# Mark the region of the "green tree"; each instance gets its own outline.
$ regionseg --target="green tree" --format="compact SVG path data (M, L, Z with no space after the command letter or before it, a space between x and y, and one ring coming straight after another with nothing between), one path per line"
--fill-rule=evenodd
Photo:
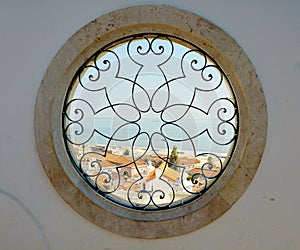
M212 169L214 165L214 161L212 157L213 156L209 156L207 160L208 166L209 164L208 168L211 169Z
M169 160L170 164L169 162L169 167L174 169L176 170L179 168L176 166L178 162L178 151L176 146L173 146Z
M126 155L130 155L130 150L127 148L125 149L123 154Z

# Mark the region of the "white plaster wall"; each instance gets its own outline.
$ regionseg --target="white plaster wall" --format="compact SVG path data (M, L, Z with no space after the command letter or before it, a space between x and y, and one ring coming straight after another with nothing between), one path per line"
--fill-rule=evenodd
M300 68L300 0L294 0L208 0L204 1L196 0L155 0L149 1L127 0L118 1L92 0L41 1L35 0L0 0L0 181L0 249L98 249L103 250L130 249L170 249L174 250L193 249L300 249L300 203L299 186L300 170L298 158L300 154L299 116ZM97 227L76 214L60 197L51 185L42 169L35 147L33 124L34 104L37 91L45 71L53 56L70 36L88 22L105 13L121 8L139 4L166 4L188 10L203 16L212 21L234 37L251 59L261 80L266 96L269 115L269 129L266 150L260 167L252 183L240 200L226 213L219 219L202 229L180 237L160 240L142 240L118 236Z

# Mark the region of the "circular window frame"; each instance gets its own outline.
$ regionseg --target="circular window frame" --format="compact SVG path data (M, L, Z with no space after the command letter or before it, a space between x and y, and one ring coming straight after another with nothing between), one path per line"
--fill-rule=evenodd
M175 236L193 231L213 221L229 209L239 198L249 185L255 174L260 162L265 146L267 131L267 113L265 99L260 82L253 66L243 50L230 36L218 27L202 17L184 10L166 6L137 6L115 11L102 16L83 27L66 42L52 60L43 79L37 96L35 108L35 134L37 149L44 169L52 184L62 198L75 210L81 215L93 223L107 230L127 236L142 238L161 238ZM239 111L239 133L235 150L225 171L216 183L203 195L199 199L173 209L158 211L138 211L120 206L100 196L90 189L74 169L64 146L62 126L62 108L65 96L71 82L79 67L92 55L101 48L125 36L135 35L143 33L159 33L183 38L202 49L217 62L227 76L235 94Z

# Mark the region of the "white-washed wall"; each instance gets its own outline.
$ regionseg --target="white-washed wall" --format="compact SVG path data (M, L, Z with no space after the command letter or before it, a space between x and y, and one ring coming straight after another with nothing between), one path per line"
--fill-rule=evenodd
M176 0L161 0L143 1L131 0L115 1L93 0L88 1L76 0L70 1L2 0L0 4L0 144L0 249L101 249L105 250L128 249L136 250L145 249L170 249L174 250L191 249L300 249L300 199L298 183L300 172L298 157L300 153L299 117L300 67L300 4L299 0L262 0L245 1L233 0L216 1ZM60 197L51 185L42 168L35 147L33 124L34 104L36 95L40 82L51 59L68 38L84 25L101 15L110 11L139 4L166 4L194 12L210 20L234 37L248 55L255 67L265 92L269 115L269 129L266 150L260 167L252 183L240 200L223 216L211 224L193 233L175 238L159 240L142 240L122 237L100 229L76 214Z

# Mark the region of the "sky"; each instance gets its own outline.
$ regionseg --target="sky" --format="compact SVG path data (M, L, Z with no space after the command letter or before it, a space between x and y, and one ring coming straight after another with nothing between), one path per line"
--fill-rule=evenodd
M204 57L201 51L195 51L195 48L187 47L175 41L163 40L158 39L154 40L150 51L151 40L142 39L113 47L107 52L100 53L95 60L88 61L86 69L75 82L72 94L68 97L71 102L69 113L76 121L80 116L75 109L81 109L84 114L83 124L90 129L90 133L94 128L87 124L94 120L104 120L109 123L107 119L111 119L109 126L120 126L123 121L137 122L151 134L157 130L151 126L158 126L158 132L163 122L175 122L187 131L189 135L194 136L209 127L211 135L215 140L223 143L235 133L232 126L225 124L222 128L228 131L225 136L217 132L217 126L221 121L218 115L222 115L225 120L234 116L234 107L230 101L233 97L226 78L208 57ZM180 131L174 126L165 126L164 132L175 135ZM160 122L150 125L146 125L145 118ZM226 113L218 112L224 107L228 108ZM186 137L185 131L180 133L179 137ZM98 122L94 122L95 129L99 129ZM82 100L78 101L71 101L78 98ZM115 123L120 120L120 124Z

